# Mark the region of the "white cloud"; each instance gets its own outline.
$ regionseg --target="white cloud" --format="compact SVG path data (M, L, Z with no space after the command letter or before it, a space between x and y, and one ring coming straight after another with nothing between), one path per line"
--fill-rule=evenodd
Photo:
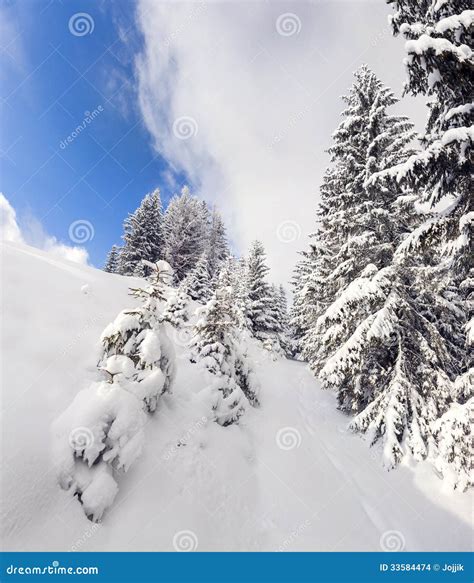
M16 212L4 195L0 192L0 230L1 240L10 241L17 243L21 243L24 241L16 219Z
M288 281L299 250L306 247L306 235L313 230L319 183L328 161L324 152L337 125L343 105L339 98L351 84L353 71L365 61L398 92L405 75L402 64L403 50L400 42L392 37L387 22L389 8L378 2L251 3L247 2L217 3L158 2L141 0L136 18L144 38L144 47L136 62L139 85L139 102L144 121L153 138L155 148L177 167L187 172L201 196L217 204L226 217L235 246L244 253L252 239L259 237L267 247L273 280ZM278 34L277 23L280 14L295 13L300 23L294 35ZM173 123L182 116L196 121L188 140L173 132ZM405 112L419 115L420 109L417 103L407 101L403 105Z
M57 257L78 263L84 264L88 264L88 253L86 249L76 246L69 246L62 243L53 236L47 234L39 221L31 216L25 220L20 230L15 210L4 195L0 192L0 238L4 241L9 241L17 243L26 243L43 250Z

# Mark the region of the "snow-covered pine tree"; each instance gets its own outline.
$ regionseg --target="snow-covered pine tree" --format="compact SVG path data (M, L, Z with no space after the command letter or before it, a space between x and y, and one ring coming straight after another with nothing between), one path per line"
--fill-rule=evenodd
M104 268L104 271L111 273L119 273L120 263L120 256L121 248L114 244L108 254Z
M161 259L163 254L163 241L162 226L163 218L161 198L159 189L155 189L151 194L146 195L136 210L128 216L124 223L124 244L121 250L119 272L125 275L135 275L144 276L149 275L150 269L143 264L142 259L154 263Z
M165 213L163 229L164 237L164 257L174 269L174 282L178 284L194 269L206 247L208 236L208 218L204 211L203 202L191 196L188 187L183 187L181 194L173 197Z
M274 291L276 299L276 318L279 324L278 337L280 345L286 357L293 356L295 349L294 342L291 336L287 297L284 287L281 285L277 287L274 287Z
M250 329L254 336L261 339L265 339L269 335L273 334L278 331L278 323L273 312L274 308L274 303L269 285L265 279L269 270L266 264L266 256L263 244L257 240L252 244L246 264L247 272L245 281L246 287L246 317L249 323Z
M207 252L203 252L194 269L191 271L186 279L186 287L188 295L194 300L202 303L206 303L212 295L212 290L211 277L209 271L209 261Z
M418 459L425 458L432 440L430 425L445 408L449 398L450 378L456 366L453 354L429 314L435 305L440 314L449 314L452 307L437 300L437 292L426 285L426 274L408 257L401 259L395 251L419 219L415 207L416 196L396 184L373 180L374 175L405 160L414 153L408 148L414 134L407 119L389 115L385 109L395 103L394 95L364 66L356 75L356 82L347 100L349 106L343 122L335 135L336 145L331 151L335 166L326 175L319 214L320 230L314 238L313 268L316 272L306 280L306 297L314 297L312 326L304 340L305 354L312 368L322 379L324 387L336 390L340 409L357 415L351 424L352 429L369 434L372 443L380 439L384 442L384 464L393 468L408 450Z
M211 216L209 229L209 233L207 241L206 249L208 260L208 268L211 281L217 281L220 270L224 262L229 257L229 249L227 241L225 225L220 214L215 209Z
M247 329L247 323L245 317L245 305L243 299L242 290L245 286L245 281L242 286L242 279L243 275L241 261L232 256L228 256L223 262L220 269L215 288L226 288L230 296L230 300L234 308L233 313L235 317L235 323L236 327L242 330Z
M309 250L300 252L301 258L296 264L291 282L293 290L293 301L290 313L290 327L292 340L294 344L294 354L296 358L301 358L301 353L303 349L302 341L309 328L312 321L311 314L308 313L312 306L311 302L307 300L308 286L308 280L312 273L311 256L311 247Z
M213 377L211 387L215 397L213 407L216 422L224 426L237 422L245 410L247 401L254 406L258 405L258 385L245 354L241 349L237 340L237 331L236 324L238 319L232 299L231 287L223 287L217 289L201 313L201 317L196 324L193 342L194 357Z
M474 198L472 194L472 177L474 169L472 152L474 108L474 58L473 45L474 11L468 0L451 0L418 3L405 0L388 0L396 9L391 19L394 33L401 33L408 39L406 43L408 79L405 90L415 95L421 94L429 97L429 116L423 141L424 149L384 174L398 182L407 183L421 192L422 201L437 209L430 218L416 229L405 242L400 252L407 254L422 253L425 264L435 267L431 277L435 277L440 267L451 271L453 287L458 289L465 313L472 317L473 305L468 299L473 289L473 256L472 229L474 221ZM458 328L464 324L459 319L453 326ZM465 360L464 371L469 366Z
M473 42L474 14L471 3L466 0L453 0L418 2L403 0L387 0L396 9L391 20L395 34L402 33L406 39L408 81L405 87L407 93L429 96L429 116L422 144L424 148L406 161L383 173L380 178L411 186L421 194L421 201L431 206L431 216L414 230L399 249L398 254L402 256L418 257L424 268L426 279L436 291L436 301L430 309L431 319L443 336L450 352L457 363L457 370L447 370L451 379L457 375L447 399L455 402L447 412L439 411L445 421L434 426L439 456L446 462L446 443L441 426L446 429L462 408L456 404L464 405L473 393L471 382L469 389L460 392L457 388L467 376L472 375L472 349L461 338L460 332L473 317L474 311L473 302L474 278L472 230L474 219L474 199L472 192L473 159L472 154L474 106L472 97L474 93L474 63ZM465 474L471 470L462 455L463 462L455 468L460 482L466 485ZM450 448L461 451L465 437L462 431L456 430Z
M190 298L188 294L186 284L185 286L183 281L179 286L171 291L162 314L162 321L167 321L176 328L183 326L189 320L188 307Z
M118 491L117 474L128 469L141 453L144 443L145 411L154 411L160 395L169 390L174 374L174 351L160 318L159 305L164 300L163 277L169 275L169 265L160 260L153 273L151 284L144 288L130 290L133 296L143 299L143 304L136 308L122 311L113 322L106 327L101 337L103 352L98 366L107 379L95 383L78 393L69 407L53 424L55 458L60 486L78 497L87 516L94 521L100 520L104 512L113 502Z
M300 309L308 327L303 342L303 354L317 374L345 338L331 339L321 322L332 323L324 319L317 325L318 321L350 283L359 276L369 263L381 269L391 262L395 249L408 227L396 211L395 204L403 193L400 188L390 188L367 185L367 181L374 173L408 157L410 152L406 147L414 137L413 127L405 117L390 115L386 110L397 102L393 92L381 82L367 66L363 65L355 74L355 81L344 101L348 105L342 114L343 120L333 136L334 143L329 149L332 165L326 173L321 190L321 200L318 211L319 230L313 235L310 251L306 257L307 263L302 296ZM347 338L354 329L356 321L346 325Z

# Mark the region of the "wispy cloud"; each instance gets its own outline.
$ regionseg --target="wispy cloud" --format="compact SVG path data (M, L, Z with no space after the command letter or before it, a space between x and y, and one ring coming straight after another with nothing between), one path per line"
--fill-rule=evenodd
M0 239L4 241L8 241L16 243L25 243L43 250L57 257L78 263L84 264L88 264L88 253L85 248L78 246L71 246L61 242L55 237L48 234L41 223L32 215L27 216L22 222L20 228L16 212L6 197L0 192Z

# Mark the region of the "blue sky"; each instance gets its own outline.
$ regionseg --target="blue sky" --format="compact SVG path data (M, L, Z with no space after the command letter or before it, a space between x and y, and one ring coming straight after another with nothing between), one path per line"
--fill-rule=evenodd
M125 2L30 1L21 3L9 2L3 5L2 66L1 88L3 100L1 112L1 189L17 212L21 224L33 217L41 223L46 232L69 245L68 226L76 220L88 220L94 227L94 238L85 243L91 263L100 267L111 244L120 241L121 227L124 217L135 208L145 193L160 185L165 203L173 192L176 183L184 182L184 175L174 171L153 148L136 105L133 60L141 39L134 25L133 4ZM71 16L85 12L90 16L86 24L92 32L78 37L71 33L69 23ZM73 140L71 134L80 123L86 126ZM91 121L85 122L87 112L96 110ZM72 139L66 146L61 144L69 135Z
M314 230L319 185L329 161L326 152L344 106L340 98L352 84L354 71L365 62L400 97L405 76L403 40L394 38L387 20L391 9L379 0L253 1L206 2L142 0L25 0L0 3L1 74L1 190L16 210L26 241L34 244L37 230L70 246L70 225L82 220L92 224L95 236L84 243L92 265L101 266L112 243L120 243L123 220L147 192L160 186L164 203L184 184L223 213L233 249L242 254L257 236L266 246L273 281L288 283L299 251L307 246L307 235ZM410 117L421 130L427 113L423 100L406 97L393 109ZM184 139L172 130L181 119L190 120L190 135ZM86 128L73 138L74 129L82 124ZM95 112L94 119L86 124L87 112Z

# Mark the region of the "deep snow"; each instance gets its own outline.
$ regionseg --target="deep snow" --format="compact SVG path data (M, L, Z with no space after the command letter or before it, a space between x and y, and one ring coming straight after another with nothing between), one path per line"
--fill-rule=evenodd
M126 293L133 280L61 260L27 246L5 243L2 252L2 429L1 538L3 550L109 551L232 550L338 551L421 550L471 550L472 495L446 492L428 462L387 472L381 466L380 454L347 430L348 418L336 410L333 395L319 389L318 384L302 363L276 360L254 343L249 349L262 387L260 410L250 410L238 426L222 427L208 421L207 376L187 359L189 335L184 331L172 335L177 354L177 375L173 394L162 397L156 412L147 419L145 450L139 461L119 481L119 496L100 524L88 522L78 501L57 487L56 472L50 450L50 425L70 403L77 392L96 378L98 340L103 329L123 309L134 305L135 300Z

